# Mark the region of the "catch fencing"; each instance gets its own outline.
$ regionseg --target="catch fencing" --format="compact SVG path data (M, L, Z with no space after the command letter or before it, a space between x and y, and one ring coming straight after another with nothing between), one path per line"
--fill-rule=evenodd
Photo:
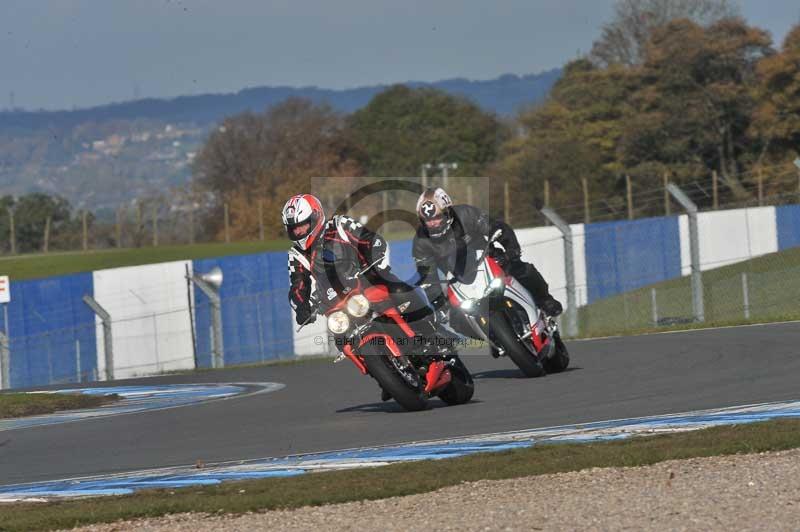
M115 379L225 365L239 365L330 353L323 319L297 333L293 313L288 304L287 256L284 252L249 255L131 267L31 281L12 282L8 334L0 336L0 371L4 389L105 380L112 374ZM557 226L521 229L517 231L525 259L535 264L546 278L555 297L567 302L569 285L573 285L575 331L579 336L602 335L698 323L692 280L691 233L686 215L627 221L571 225L574 283L568 283L564 238ZM800 204L698 213L697 247L704 323L720 324L800 318ZM394 272L406 280L415 273L410 240L396 240L389 247ZM225 278L218 287L219 311L197 283L219 268ZM86 303L87 296L108 312L110 327ZM105 361L108 343L113 349L110 373ZM215 338L219 334L220 364L215 364ZM214 328L214 312L219 312L219 333Z

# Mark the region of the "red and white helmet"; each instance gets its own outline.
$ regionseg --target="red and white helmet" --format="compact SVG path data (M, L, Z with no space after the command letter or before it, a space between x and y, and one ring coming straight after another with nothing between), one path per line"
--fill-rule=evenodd
M326 221L321 202L315 196L308 194L299 194L289 199L282 210L282 219L289 238L303 251L311 248L323 230Z

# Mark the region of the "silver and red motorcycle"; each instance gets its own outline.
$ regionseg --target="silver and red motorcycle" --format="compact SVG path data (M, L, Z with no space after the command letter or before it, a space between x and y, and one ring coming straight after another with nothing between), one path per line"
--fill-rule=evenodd
M516 364L526 377L536 377L565 370L569 364L569 353L559 334L557 322L553 317L547 316L537 307L531 294L521 283L505 272L498 262L488 253L503 232L499 230L492 235L485 250L476 252L476 262L467 269L468 273L457 279L452 273L448 273L448 298L451 306L461 310L477 336L485 340L499 356L508 356Z

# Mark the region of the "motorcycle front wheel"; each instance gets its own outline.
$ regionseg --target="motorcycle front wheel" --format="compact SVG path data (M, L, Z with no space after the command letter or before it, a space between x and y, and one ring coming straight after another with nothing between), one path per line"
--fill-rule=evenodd
M506 353L522 372L527 377L531 378L543 376L545 372L544 368L538 359L523 345L503 312L497 312L490 316L489 321L492 332L499 346L505 349Z
M570 357L567 349L558 332L556 332L553 338L555 342L556 351L554 355L545 362L545 368L548 373L558 373L566 370L569 365Z
M390 357L394 357L386 347L379 347L367 345L362 348L364 352L363 359L368 372L393 399L405 409L409 411L419 411L428 408L428 401L421 386L414 387L401 375Z

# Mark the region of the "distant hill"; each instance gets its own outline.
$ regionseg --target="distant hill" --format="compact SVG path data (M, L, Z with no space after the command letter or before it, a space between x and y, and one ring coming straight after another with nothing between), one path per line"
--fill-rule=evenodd
M165 191L190 179L191 163L212 125L231 115L247 111L261 111L290 97L304 97L316 102L326 102L341 112L350 113L364 106L388 85L377 85L343 90L324 89L315 87L261 87L245 89L233 94L214 94L178 97L171 99L146 99L68 111L29 111L17 110L0 112L0 194L21 194L38 191L65 196L74 206L95 210L99 208L113 209L138 197ZM520 76L508 74L491 80L475 81L459 78L430 83L407 82L412 87L431 87L470 98L484 109L508 117L523 107L542 101L561 74L560 68L538 74Z
M234 94L211 94L179 97L171 99L144 99L70 111L0 111L0 129L12 128L31 129L42 127L73 127L86 122L99 122L113 120L151 119L166 122L183 122L201 124L216 122L224 117L248 110L259 111L293 96L307 98L317 102L327 102L339 111L350 113L366 105L374 95L387 88L387 84L349 89L336 90L313 87L261 87L244 89ZM473 100L486 110L502 115L511 115L522 106L538 102L544 98L561 73L559 68L541 73L522 76L507 74L495 79L480 81L457 78L430 83L418 82L407 82L409 86L419 87L426 86L465 96Z

